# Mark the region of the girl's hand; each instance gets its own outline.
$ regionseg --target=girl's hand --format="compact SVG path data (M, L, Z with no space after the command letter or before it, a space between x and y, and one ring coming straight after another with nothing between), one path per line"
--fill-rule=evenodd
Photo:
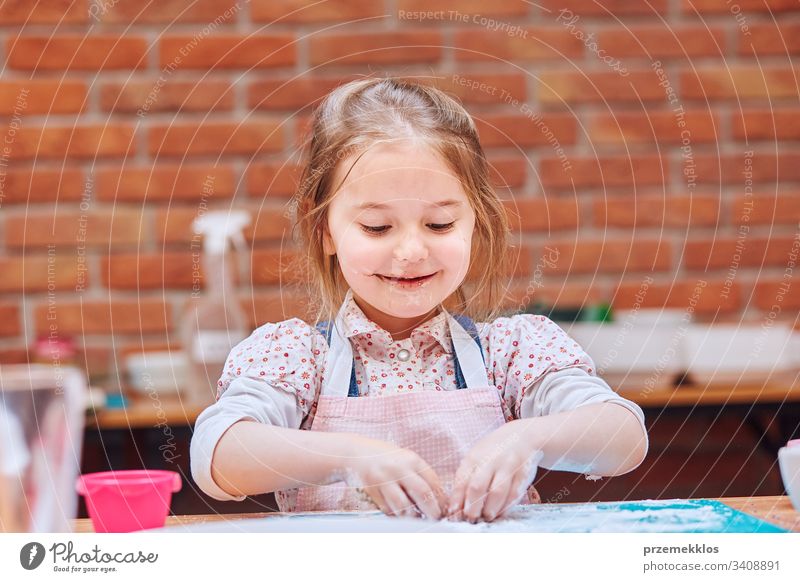
M437 520L443 517L446 501L439 478L432 468L415 452L397 446L389 442L357 436L353 436L351 452L352 459L347 463L345 480L352 486L359 487L368 495L381 511L392 516L423 516Z
M491 521L502 515L521 500L535 477L543 452L535 445L531 425L525 421L515 420L508 423L481 439L466 455L456 473L453 489L448 506L448 516L458 519L466 519L474 523L480 519Z

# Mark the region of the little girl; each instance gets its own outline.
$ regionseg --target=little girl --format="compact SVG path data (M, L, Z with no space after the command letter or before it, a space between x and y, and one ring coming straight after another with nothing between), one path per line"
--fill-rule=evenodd
M233 349L218 384L218 399L198 417L191 445L191 474L205 493L219 500L242 500L245 496L274 491L281 511L380 509L387 514L492 521L525 498L537 500L531 485L538 467L610 476L632 471L646 457L647 439L641 408L616 394L596 373L590 357L547 317L524 314L498 318L510 254L506 210L490 184L487 162L472 118L457 102L435 88L393 79L369 78L348 83L331 92L314 113L309 159L297 195L297 220L322 322L312 326L299 319L264 324Z

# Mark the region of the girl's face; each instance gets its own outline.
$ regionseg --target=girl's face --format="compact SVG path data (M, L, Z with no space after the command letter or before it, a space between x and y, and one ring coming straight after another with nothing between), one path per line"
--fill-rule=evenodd
M362 155L347 176L329 207L328 222L329 233L324 236L325 253L338 255L338 262L359 306L370 319L391 333L395 340L408 338L413 328L436 314L438 305L458 288L468 271L475 216L459 180L429 146L419 141L406 140L398 143L376 145ZM339 163L333 183L338 184L342 176L353 164L354 156ZM410 277L431 276L422 282L396 283L390 277Z

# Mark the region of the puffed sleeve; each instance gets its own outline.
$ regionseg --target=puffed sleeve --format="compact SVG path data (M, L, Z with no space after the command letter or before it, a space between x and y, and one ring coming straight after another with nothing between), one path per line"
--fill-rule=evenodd
M492 322L488 340L490 373L493 373L494 384L502 389L507 410L511 411L513 418L521 418L521 407L523 399L530 395L531 389L547 374L561 370L576 368L583 370L590 375L594 375L595 366L588 354L557 325L547 317L528 314L519 314L511 317L501 317Z
M296 318L282 322L266 324L258 328L247 338L234 347L227 360L218 384L217 401L202 412L197 419L190 447L190 459L192 475L199 487L208 495L218 500L243 500L244 496L231 496L219 487L211 476L211 464L217 443L230 426L243 419L290 428L299 428L313 410L321 382L321 369L328 348L324 338L315 328Z
M586 405L607 402L618 404L635 415L647 439L643 411L637 404L617 394L603 379L596 376L594 363L588 354L556 324L544 316L523 314L508 318L499 318L489 339L495 355L495 385L503 387L504 399L509 410L513 411L513 418L531 418L564 412ZM582 468L560 464L548 468L581 472Z

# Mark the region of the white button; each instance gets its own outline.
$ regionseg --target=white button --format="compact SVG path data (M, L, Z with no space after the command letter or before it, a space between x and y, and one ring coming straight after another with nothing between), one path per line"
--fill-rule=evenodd
M404 362L409 360L411 356L409 350L405 349L400 349L397 354L397 357L399 360Z

